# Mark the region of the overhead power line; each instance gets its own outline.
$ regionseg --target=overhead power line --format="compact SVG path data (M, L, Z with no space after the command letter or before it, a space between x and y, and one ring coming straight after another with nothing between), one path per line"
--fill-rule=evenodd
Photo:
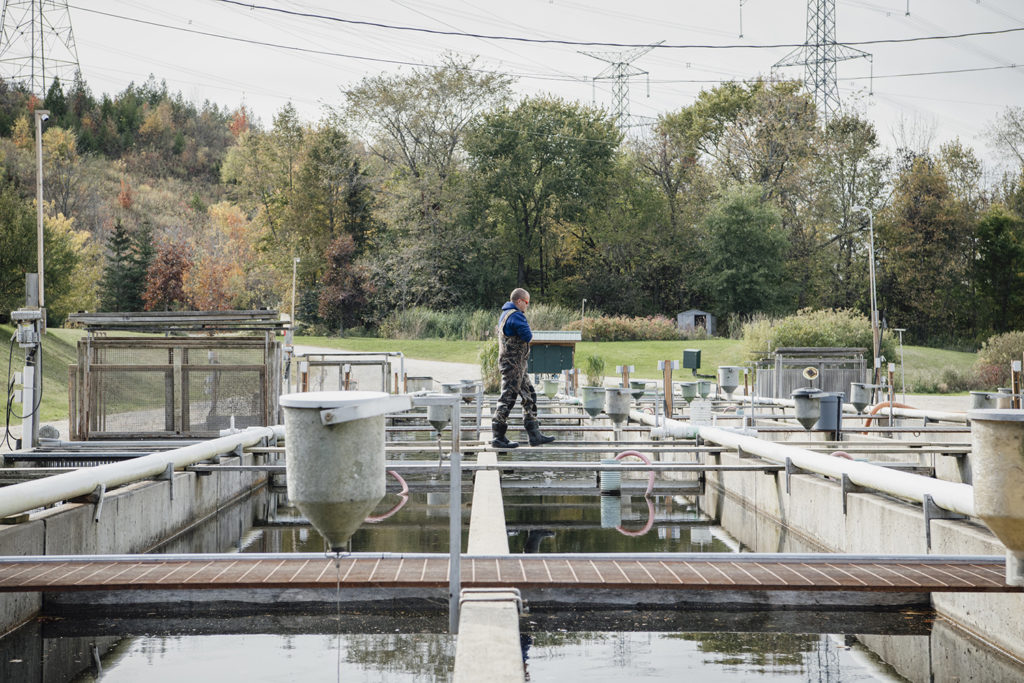
M437 68L438 64L381 58L309 48L252 39L172 25L69 4L72 9L149 26L246 44L301 53L423 68ZM874 79L896 78L952 74L1022 68L1024 64L1011 64L998 66L952 69L919 72L873 75ZM490 69L470 68L472 72L511 76L530 79L580 83L590 83L591 79L584 76L577 77L548 74L504 71ZM743 81L742 77L730 78L682 79L651 79L651 83L662 84L714 84ZM841 77L837 80L865 80L868 76Z
M385 29L447 36L530 43L575 46L599 46L629 48L639 48L656 46L654 42L632 43L535 38L520 36L495 35L458 31L448 31L421 27L397 25L371 21L350 19L329 15L299 11L244 2L240 0L213 0L217 2L238 6L246 9L273 12L291 16ZM855 41L841 41L845 45L867 45L909 43L1014 33L1024 31L1024 26L1006 29L904 38L882 39ZM749 44L671 44L661 43L655 47L671 49L769 49L806 47L806 43Z

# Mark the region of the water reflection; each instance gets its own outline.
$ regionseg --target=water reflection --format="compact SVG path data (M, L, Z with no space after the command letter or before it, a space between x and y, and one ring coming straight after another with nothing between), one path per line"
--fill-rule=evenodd
M648 496L636 495L609 496L595 493L588 495L505 495L505 512L511 552L577 553L583 552L729 552L736 549L736 544L709 518L700 512L693 497L661 495Z
M102 668L88 671L73 679L77 683L105 682L109 683L146 681L150 683L179 683L184 680L244 680L248 682L314 681L448 681L454 657L454 639L448 636L437 634L314 634L283 636L251 634L160 637L145 637L128 640L109 650L103 659ZM340 665L336 665L335 656L340 657Z
M762 633L704 633L598 632L559 633L543 632L532 635L527 668L532 680L586 680L590 683L639 679L650 680L696 680L704 682L745 681L766 678L776 681L905 681L853 640L829 635Z

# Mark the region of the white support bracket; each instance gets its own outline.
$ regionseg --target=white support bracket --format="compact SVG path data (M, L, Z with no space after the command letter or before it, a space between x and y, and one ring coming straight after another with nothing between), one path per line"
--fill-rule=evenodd
M106 492L106 487L104 483L99 483L92 493L74 498L69 502L82 503L91 503L95 505L94 514L94 523L98 523L101 515L102 507Z
M169 481L169 491L170 501L174 501L174 468L173 463L167 463L165 470L154 478L158 481Z
M847 493L867 493L871 492L871 489L852 483L847 473L843 473L841 481L842 487L842 508L844 516L847 514L848 507L847 502Z

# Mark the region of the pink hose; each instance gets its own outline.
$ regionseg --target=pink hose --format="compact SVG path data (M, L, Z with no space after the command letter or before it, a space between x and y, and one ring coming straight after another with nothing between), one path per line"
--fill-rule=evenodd
M649 472L648 486L645 495L648 508L648 518L646 524L639 531L630 531L621 526L616 527L617 531L624 535L634 537L642 536L649 532L653 525L654 519L654 507L653 502L649 496L653 489L655 474L653 470ZM614 460L620 460L626 457L636 457L640 459L646 464L652 464L650 459L646 455L634 450L628 450L622 452L615 456Z
M652 499L647 495L644 496L648 507L648 518L646 524L639 531L631 531L626 529L621 525L615 528L617 531L626 536L635 537L643 536L651 530L654 520L654 505Z
M614 460L620 460L631 456L640 458L645 464L652 464L651 460L643 454L634 450L628 450L622 452L615 456ZM650 494L652 492L654 483L655 476L654 471L650 471L649 474L648 485L645 496Z
M392 475L399 483L403 489L398 494L400 501L391 509L382 515L378 516L367 516L364 521L368 523L378 523L383 521L392 516L405 506L409 498L409 488L406 481L396 471L388 470L388 474Z

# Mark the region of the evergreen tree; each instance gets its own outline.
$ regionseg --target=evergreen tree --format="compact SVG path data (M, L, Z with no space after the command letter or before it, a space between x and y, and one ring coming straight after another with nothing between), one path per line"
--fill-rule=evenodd
M118 218L106 244L108 252L101 282L101 308L108 311L143 311L142 293L145 289L147 272L154 255L151 229L146 223L133 234L125 227L122 221Z

